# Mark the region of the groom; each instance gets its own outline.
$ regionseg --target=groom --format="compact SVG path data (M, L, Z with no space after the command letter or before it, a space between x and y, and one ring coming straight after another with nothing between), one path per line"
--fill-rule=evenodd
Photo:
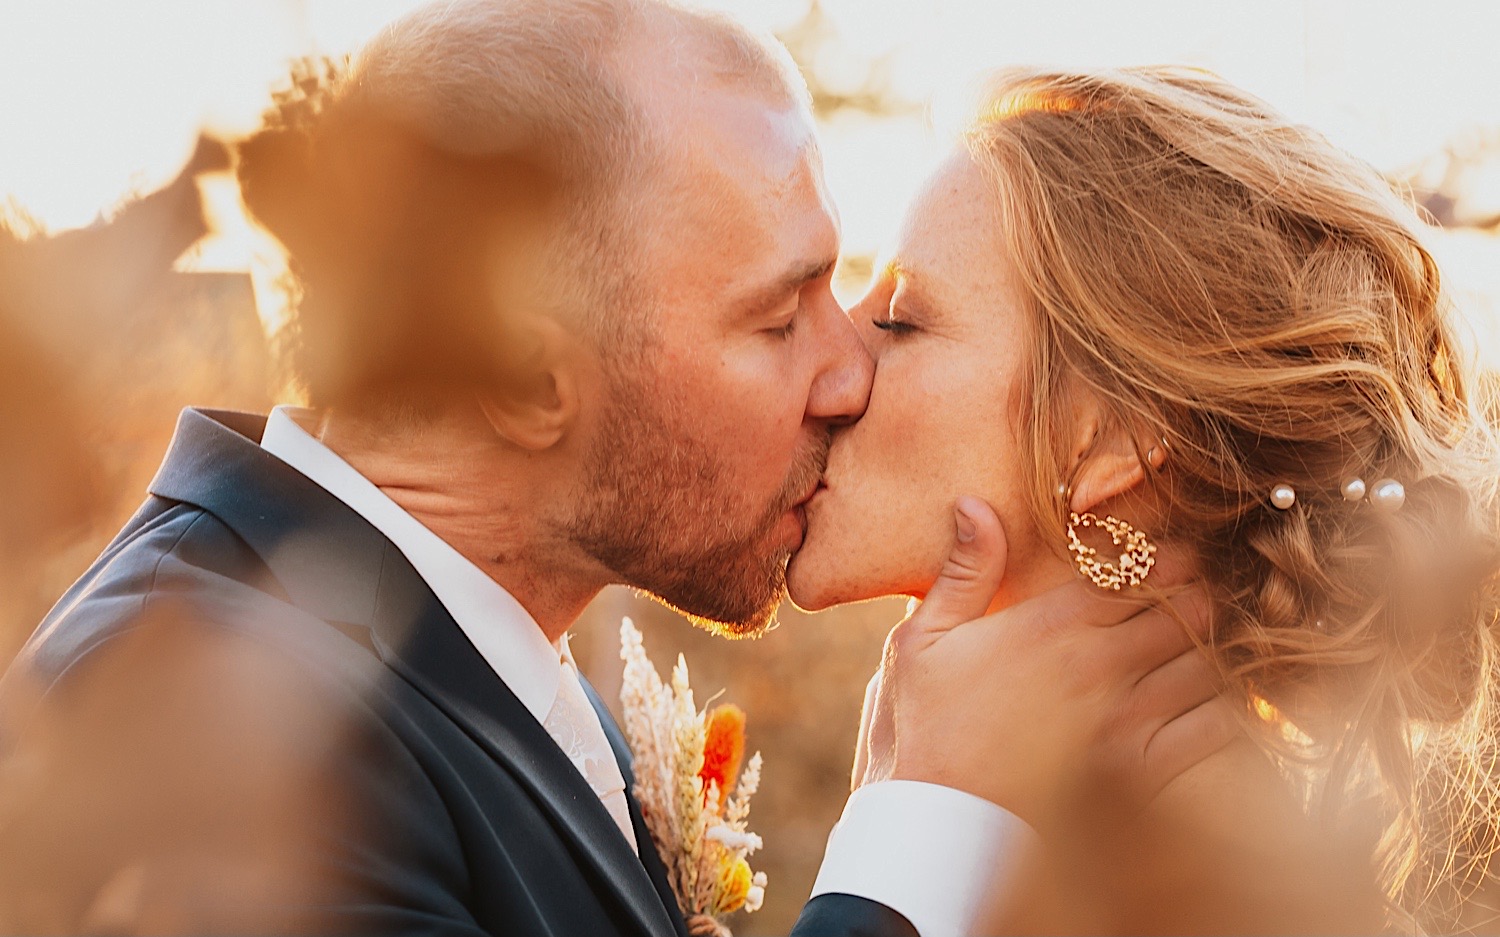
M68 929L353 931L363 933L679 935L686 931L629 788L630 762L617 729L575 669L565 631L602 586L626 582L734 635L762 632L784 594L784 565L803 537L802 506L818 487L831 430L861 417L873 365L829 288L839 240L804 89L785 56L728 21L645 0L451 0L415 12L367 47L349 81L307 126L288 123L245 149L246 202L290 250L305 287L298 361L315 408L253 415L187 410L145 506L40 627L6 681L7 744L30 754L42 779L14 827L46 846L11 867L44 922ZM1109 737L1119 763L1144 774L1139 750L1120 744L1201 704L1205 687L1132 702L1138 659L1098 668L1099 683L1075 698L1079 681L1010 679L1006 667L1046 668L1045 648L1011 664L1003 649L1041 627L1107 636L1132 611L1065 596L983 619L1004 543L992 517L960 518L954 558L881 688L894 725L935 724L971 745L905 750L899 732L861 761L891 766L852 796L796 934L944 935L965 929L1020 823L986 798L997 789L1037 789L1056 779L1005 780L1034 769L991 714L1002 711L1094 729L1058 737ZM1152 667L1190 650L1171 622L1145 613L1118 631L1154 629ZM1173 773L1223 742L1214 733L1176 733L1183 741L1151 768ZM504 164L530 182L518 193L475 169ZM944 635L961 631L971 651L944 657ZM934 689L922 655L945 661L940 690ZM1099 711L1099 699L1120 700L1128 718Z

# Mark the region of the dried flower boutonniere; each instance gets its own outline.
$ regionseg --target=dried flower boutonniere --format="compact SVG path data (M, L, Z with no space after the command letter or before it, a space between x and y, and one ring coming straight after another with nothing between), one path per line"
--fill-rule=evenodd
M745 714L737 707L725 704L703 712L696 708L685 661L680 654L667 688L644 652L642 636L628 617L621 625L621 657L626 662L621 696L625 732L634 753L635 795L692 935L730 937L724 918L737 910L755 911L763 904L766 874L752 872L747 857L763 845L760 837L746 829L750 800L759 785L761 754L755 753L740 773L745 744Z

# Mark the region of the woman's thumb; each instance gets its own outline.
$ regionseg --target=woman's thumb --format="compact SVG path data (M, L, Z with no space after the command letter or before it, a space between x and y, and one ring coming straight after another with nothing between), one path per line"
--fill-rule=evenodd
M1007 542L1002 524L990 505L977 497L966 495L958 498L955 507L956 538L942 570L913 619L919 619L923 630L942 631L985 615L1003 578L1007 556Z

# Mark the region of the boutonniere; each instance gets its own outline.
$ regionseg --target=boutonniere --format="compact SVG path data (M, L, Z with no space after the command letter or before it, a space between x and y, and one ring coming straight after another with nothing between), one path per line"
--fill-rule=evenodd
M762 846L762 839L747 829L750 800L758 787L762 760L757 751L740 772L745 746L745 714L737 706L723 705L711 709L697 710L685 660L680 654L668 688L645 654L641 634L628 617L621 625L621 656L625 663L621 695L625 732L634 754L635 795L692 935L730 937L724 918L737 910L756 911L763 903L766 875L752 870L746 858Z

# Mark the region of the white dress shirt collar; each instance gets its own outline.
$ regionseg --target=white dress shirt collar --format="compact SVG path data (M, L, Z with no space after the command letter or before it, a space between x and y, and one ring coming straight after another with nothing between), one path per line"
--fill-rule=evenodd
M552 645L534 619L508 591L394 502L375 485L298 424L297 418L316 419L313 412L280 406L271 412L261 445L359 514L393 543L420 575L487 663L540 724L544 722L557 699L561 648Z

